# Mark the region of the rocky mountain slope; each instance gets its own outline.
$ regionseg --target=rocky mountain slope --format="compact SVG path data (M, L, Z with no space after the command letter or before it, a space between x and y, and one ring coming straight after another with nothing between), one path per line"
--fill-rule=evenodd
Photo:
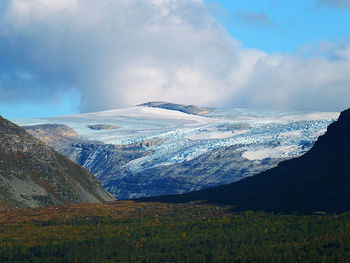
M320 211L337 212L350 210L350 171L349 167L350 153L350 108L340 114L339 120L329 125L326 133L318 139L314 146L306 153L301 157L282 162L276 167L252 177L227 185L181 195L152 198L146 199L153 201L180 202L184 202L196 200L205 200L209 202L234 205L238 209L268 210L281 211L300 211L305 212Z
M35 207L56 204L89 202L108 201L114 200L100 185L98 179L93 176L85 169L74 163L25 131L25 130L5 119L0 116L0 203L4 206ZM74 133L70 130L58 128L65 136L72 135L74 138Z

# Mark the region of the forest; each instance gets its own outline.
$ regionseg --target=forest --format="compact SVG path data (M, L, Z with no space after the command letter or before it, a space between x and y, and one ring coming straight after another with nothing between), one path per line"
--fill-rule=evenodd
M31 209L10 209L0 211L0 262L171 262L348 262L350 258L350 213L334 214L326 214L322 211L309 214L281 214L251 211L234 212L227 206L217 206L196 202L181 204L147 203L127 201L99 204L79 204Z

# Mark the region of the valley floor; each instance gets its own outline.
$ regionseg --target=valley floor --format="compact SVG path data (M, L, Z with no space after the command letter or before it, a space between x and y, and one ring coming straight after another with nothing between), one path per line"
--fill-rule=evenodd
M70 205L32 209L16 209L0 211L0 262L350 262L350 213L327 215L321 213L309 215L278 214L248 211L237 213L232 213L229 207L215 206L198 203L177 204L147 203L129 201L111 202L112 203Z

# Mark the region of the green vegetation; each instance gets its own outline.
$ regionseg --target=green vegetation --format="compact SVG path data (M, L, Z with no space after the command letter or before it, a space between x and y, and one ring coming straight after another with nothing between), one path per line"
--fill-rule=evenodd
M33 209L23 209L5 210L0 212L0 262L350 262L350 213L334 215L290 215L248 211L239 213L230 213L227 207L220 207L195 203L181 204L141 203L127 201L102 204L89 204L71 205Z

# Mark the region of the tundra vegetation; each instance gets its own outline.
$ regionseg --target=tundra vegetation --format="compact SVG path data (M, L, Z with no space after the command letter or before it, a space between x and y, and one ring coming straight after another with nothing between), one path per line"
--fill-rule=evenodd
M235 212L228 206L209 205L199 202L192 202L183 204L147 203L127 201L105 203L61 205L41 208L7 209L0 211L0 262L347 262L350 258L350 213L326 214L321 212L308 214L281 214L251 211Z

